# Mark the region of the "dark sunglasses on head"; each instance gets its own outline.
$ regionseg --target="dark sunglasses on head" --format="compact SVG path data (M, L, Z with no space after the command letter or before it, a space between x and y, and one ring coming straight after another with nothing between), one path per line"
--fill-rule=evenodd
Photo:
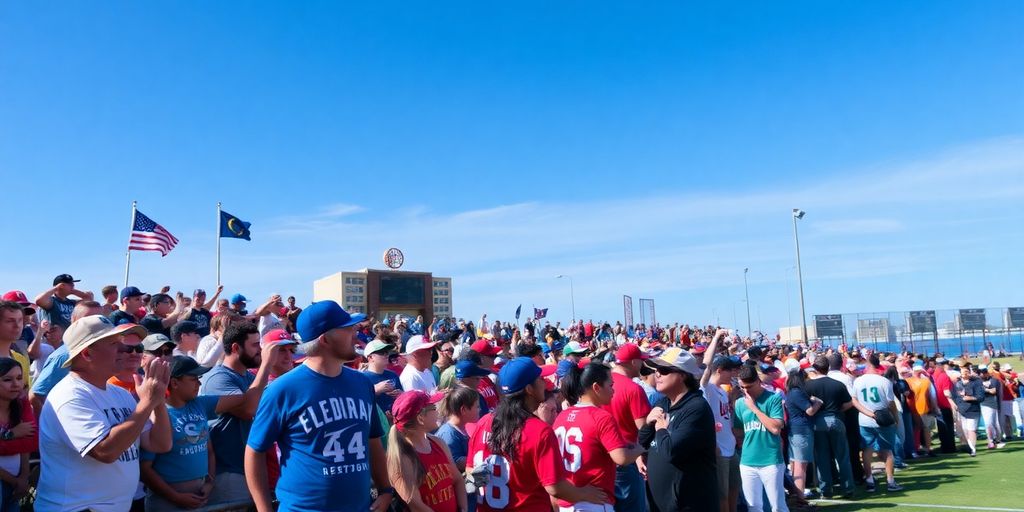
M164 356L169 356L173 354L173 348L168 347L162 348L156 350L152 350L146 351L153 355L161 357Z
M122 345L119 350L119 351L123 353L130 353L134 352L140 354L144 352L144 347L142 344L132 345Z

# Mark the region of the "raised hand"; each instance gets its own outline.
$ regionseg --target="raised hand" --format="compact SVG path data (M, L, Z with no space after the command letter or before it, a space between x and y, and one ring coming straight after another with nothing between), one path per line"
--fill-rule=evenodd
M141 384L136 389L138 395L140 399L141 404L144 400L150 407L156 407L164 403L167 388L170 376L170 368L168 363L159 358L155 358L149 362L145 370L145 374Z

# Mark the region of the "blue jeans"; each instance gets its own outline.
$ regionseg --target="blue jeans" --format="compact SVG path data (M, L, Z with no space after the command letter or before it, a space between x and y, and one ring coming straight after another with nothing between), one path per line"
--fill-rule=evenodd
M913 416L910 410L909 406L905 406L902 412L902 416L904 433L903 452L904 458L912 458L916 451L917 442L914 438Z
M647 510L645 482L638 469L635 463L623 466L617 466L616 472L615 489L615 503L614 508L616 512L641 512Z
M14 486L10 485L5 482L0 482L0 512L20 512L20 499L15 500L11 497L14 491Z
M846 429L842 417L829 415L815 418L814 445L815 465L818 478L820 491L823 496L833 496L833 469L838 463L840 485L844 494L854 492L854 487Z

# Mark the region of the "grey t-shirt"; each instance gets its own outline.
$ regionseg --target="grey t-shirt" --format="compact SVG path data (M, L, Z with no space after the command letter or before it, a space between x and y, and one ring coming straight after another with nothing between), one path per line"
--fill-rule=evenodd
M230 473L244 474L244 450L253 421L244 419L225 413L209 421L210 438L215 450L217 474ZM237 395L244 394L255 380L255 375L249 372L239 374L222 364L219 364L202 377L200 395Z
M78 301L70 298L62 299L53 294L51 297L52 304L50 309L41 308L41 320L46 320L55 325L59 325L66 330L70 325L73 310Z
M998 408L1000 399L1002 393L1001 384L998 380L990 376L988 378L981 381L986 392L981 403L982 406L993 408ZM995 394L988 394L991 389L995 389Z

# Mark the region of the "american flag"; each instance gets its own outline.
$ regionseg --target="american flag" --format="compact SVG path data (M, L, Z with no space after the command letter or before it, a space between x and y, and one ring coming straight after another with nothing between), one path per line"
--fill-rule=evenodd
M136 210L133 227L131 234L129 245L129 250L148 251L160 251L162 256L166 256L176 245L179 241L171 233L138 210Z

